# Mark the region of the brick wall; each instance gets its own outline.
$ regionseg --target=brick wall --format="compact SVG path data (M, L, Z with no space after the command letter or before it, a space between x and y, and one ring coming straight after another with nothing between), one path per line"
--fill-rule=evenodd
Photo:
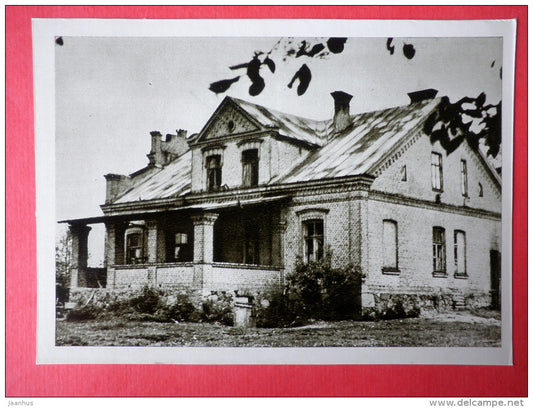
M492 179L491 180L480 159L465 142L448 156L439 143L431 144L428 136L420 135L412 145L395 161L378 176L372 185L372 190L402 195L430 201L435 201L436 192L432 190L431 177L431 152L441 153L442 157L443 181L443 190L440 194L441 202L454 205L465 206L497 212L501 212L501 195ZM468 198L463 198L461 190L461 160L467 160ZM401 181L402 174L401 168L406 165L407 181ZM483 197L479 197L478 190L479 183L483 184Z
M279 284L281 280L281 272L279 268L260 266L252 266L225 264L214 264L212 268L206 270L203 277L204 281L204 291L221 291L234 292L236 289L240 292L253 292L264 289L274 284Z
M164 264L162 265L148 265L110 268L108 271L108 288L117 289L128 289L126 288L138 289L147 285L149 286L162 287L171 289L191 285L193 281L193 269L192 264Z
M457 290L468 293L478 291L488 292L490 288L490 257L489 253L491 249L500 250L501 225L499 219L477 217L403 205L370 200L368 206L369 221L368 236L368 267L365 284L368 291L383 291L395 293L421 293L439 290ZM399 275L387 275L382 273L383 259L382 238L383 220L391 219L397 222L398 242L398 261ZM447 277L433 277L433 225L445 228L446 266ZM464 279L455 278L454 247L454 230L464 231L466 238L466 270L468 277Z

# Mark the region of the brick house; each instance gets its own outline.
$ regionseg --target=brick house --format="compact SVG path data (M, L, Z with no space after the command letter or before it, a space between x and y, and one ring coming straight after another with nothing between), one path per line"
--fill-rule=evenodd
M497 301L500 287L501 183L499 176L480 153L464 143L449 156L439 143L432 144L423 131L424 122L441 100L432 92L423 91L411 93L411 104L380 111L350 115L351 95L338 91L332 93L335 109L333 119L319 121L293 116L227 96L199 133L187 138L185 130L165 137L154 131L148 166L128 176L108 174L106 198L101 217L69 220L73 251L71 294L87 286L104 287L106 291L135 290L147 285L173 290L186 288L204 296L215 291L257 292L269 285L282 283L286 274L291 271L298 257L308 260L319 260L327 248L331 249L333 267L356 265L365 276L361 290L362 308L371 309L384 300L383 295L412 296L446 294L458 304L475 300L479 305ZM87 237L92 223L106 223L105 271L97 278L87 266Z

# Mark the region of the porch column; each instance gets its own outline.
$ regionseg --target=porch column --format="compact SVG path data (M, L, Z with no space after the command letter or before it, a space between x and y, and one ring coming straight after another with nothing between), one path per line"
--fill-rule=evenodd
M218 214L214 213L204 213L204 214L193 216L192 219L194 227L194 252L193 256L194 268L193 287L199 290L202 290L204 279L204 274L211 271L213 259L213 250L214 224L218 217Z
M194 228L194 252L193 259L194 263L213 263L213 227L215 222L219 215L215 213L204 213L204 214L192 217Z
M106 230L105 243L105 266L110 267L116 264L124 264L124 235L127 223L119 222L121 223L105 223Z
M86 275L87 271L87 265L88 251L87 247L88 239L88 235L91 228L85 225L70 224L69 229L71 240L71 281L70 286L71 288L84 287L87 285L87 279Z

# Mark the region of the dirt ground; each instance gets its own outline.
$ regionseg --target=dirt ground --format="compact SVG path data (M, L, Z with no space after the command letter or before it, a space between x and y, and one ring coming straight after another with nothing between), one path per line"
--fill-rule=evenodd
M128 346L255 347L407 347L499 347L501 343L501 322L499 313L491 311L460 311L416 318L375 321L352 321L330 322L318 321L306 326L290 328L236 328L218 324L200 323L166 323L130 321L123 319L116 319L80 322L57 321L56 332L56 345L61 346Z

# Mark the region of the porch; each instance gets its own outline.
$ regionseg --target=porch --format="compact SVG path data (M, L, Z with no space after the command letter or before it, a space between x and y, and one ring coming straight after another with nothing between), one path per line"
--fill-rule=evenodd
M71 289L91 286L91 268L87 268L87 245L89 230L88 223L97 221L104 222L106 227L105 250L105 283L98 285L113 289L136 289L147 285L167 289L190 289L204 293L211 291L252 291L271 284L283 283L283 242L284 226L281 220L281 202L274 201L266 203L256 202L248 206L246 202L207 211L194 208L187 211L171 211L132 217L102 217L98 219L76 220L70 223L71 242L72 246Z

